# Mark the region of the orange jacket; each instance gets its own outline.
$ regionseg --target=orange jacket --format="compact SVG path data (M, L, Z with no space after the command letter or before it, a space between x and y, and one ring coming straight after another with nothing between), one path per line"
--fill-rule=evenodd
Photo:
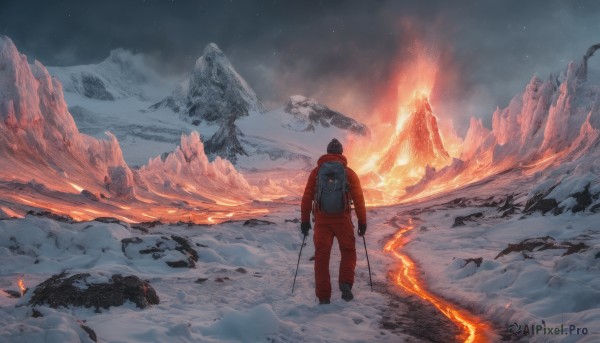
M347 177L350 187L350 196L353 201L359 224L366 224L366 211L364 197L358 176L351 168L347 167L347 161L346 157L340 154L327 154L320 157L318 161L318 165L311 173L307 182L303 196L301 206L301 222L310 222L310 214L313 209L313 202L316 190L317 175L319 168L324 162L335 161L341 162L345 166ZM338 221L346 217L351 217L350 209L342 214L326 214L316 210L315 215L316 221Z

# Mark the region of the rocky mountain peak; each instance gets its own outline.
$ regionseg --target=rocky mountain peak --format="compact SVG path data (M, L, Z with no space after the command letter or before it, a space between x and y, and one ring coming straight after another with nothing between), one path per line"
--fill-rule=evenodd
M228 122L248 115L250 111L264 112L264 107L254 91L236 71L227 57L215 43L210 43L204 48L203 55L198 58L190 75L187 87L175 90L172 95L151 107L153 109L167 107L181 114L183 118L193 121L205 121L211 123L217 123Z
M312 98L305 97L301 95L295 95L290 97L284 110L285 112L293 115L297 125L293 125L293 129L300 131L315 131L315 127L319 125L326 128L332 126L342 129L347 130L359 135L364 136L369 134L368 128L363 124L339 112L330 109L316 100Z
M450 157L443 145L439 131L436 118L433 114L432 109L427 98L424 94L416 93L411 104L412 110L399 132L392 139L393 142L380 164L380 171L384 172L392 169L404 161L410 161L411 167L420 167L431 166L435 167L447 165L450 161Z

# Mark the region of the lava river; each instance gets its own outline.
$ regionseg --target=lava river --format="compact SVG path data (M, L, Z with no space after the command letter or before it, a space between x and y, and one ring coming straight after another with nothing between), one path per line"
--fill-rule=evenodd
M491 342L490 338L492 331L491 325L465 310L433 294L428 290L419 276L419 272L415 264L408 255L404 254L400 250L408 241L405 235L412 230L414 227L410 218L408 226L400 227L392 239L388 241L383 250L390 253L398 259L398 270L394 273L393 278L394 282L405 291L418 297L431 304L463 331L457 338L458 341L470 343L485 342Z

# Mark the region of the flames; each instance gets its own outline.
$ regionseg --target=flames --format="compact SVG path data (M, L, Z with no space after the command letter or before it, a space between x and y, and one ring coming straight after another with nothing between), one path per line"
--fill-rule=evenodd
M399 198L406 194L405 188L414 184L423 178L428 167L438 169L449 165L454 157L458 157L462 148L462 141L447 121L442 128L429 101L433 93L436 81L440 77L436 54L422 48L415 48L414 60L400 64L393 79L389 92L383 96L380 104L374 114L375 119L371 124L372 135L369 139L349 138L348 156L350 163L361 177L362 184L365 189L365 196L369 205L382 205L400 202Z
M22 277L20 277L17 282L19 289L22 297L24 295L27 289L25 285L24 281Z

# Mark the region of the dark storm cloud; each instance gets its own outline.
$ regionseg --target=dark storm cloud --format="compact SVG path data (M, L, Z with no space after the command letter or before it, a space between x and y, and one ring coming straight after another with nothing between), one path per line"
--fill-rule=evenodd
M544 77L563 68L569 60L578 59L589 45L600 41L600 3L596 1L562 1L554 0L524 1L365 1L144 1L1 1L0 6L0 32L11 37L22 52L49 65L68 65L100 62L113 49L120 47L156 56L163 71L183 73L191 68L207 43L216 42L231 59L233 64L268 104L282 104L291 93L313 96L330 106L360 117L368 116L389 83L394 64L411 57L410 50L415 37L440 55L441 72L450 75L436 89L437 109L451 113L462 125L470 115L489 118L495 106L506 106L510 98L521 90L534 73Z

